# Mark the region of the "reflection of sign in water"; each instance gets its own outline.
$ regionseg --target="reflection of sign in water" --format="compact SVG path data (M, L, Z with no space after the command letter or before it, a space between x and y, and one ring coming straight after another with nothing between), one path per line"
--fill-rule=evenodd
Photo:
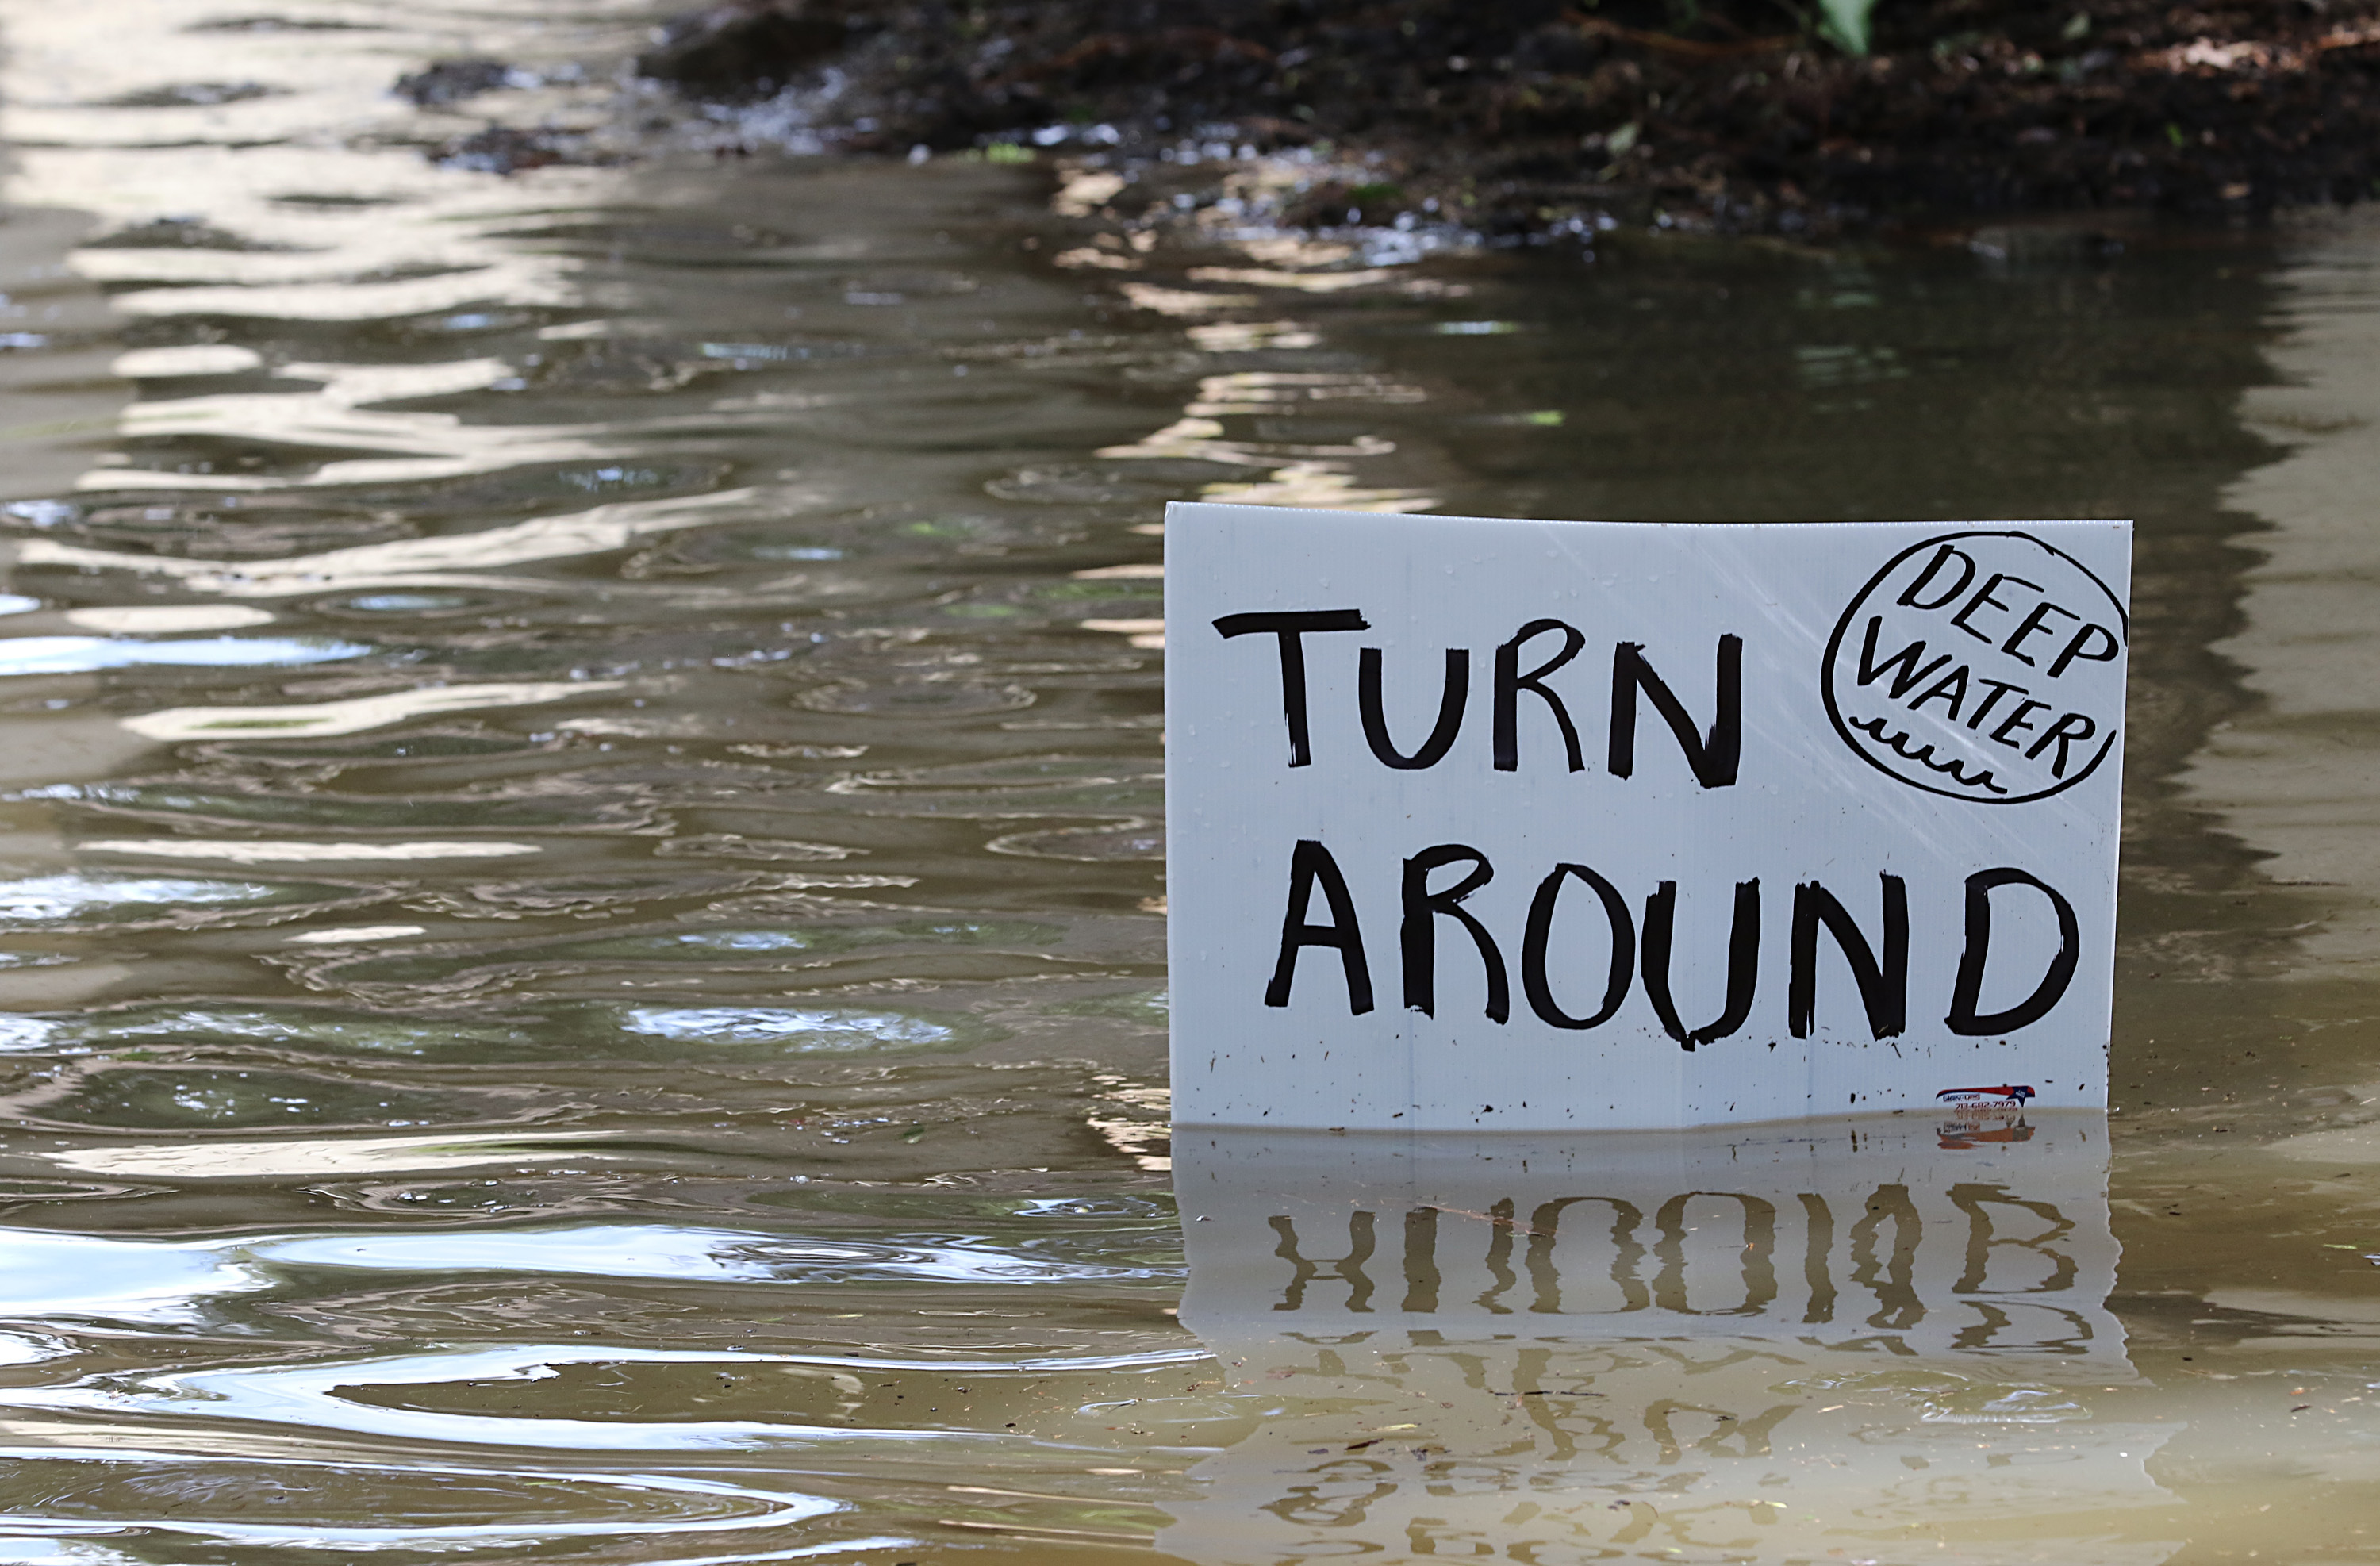
M2022 1109L2003 1101L1962 1100L1947 1105L1942 1119L1936 1128L1941 1149L1955 1150L1997 1143L2007 1144L2032 1141L2038 1134L2038 1127L2028 1123Z
M1916 1124L1677 1138L1424 1140L1183 1131L1174 1156L1192 1275L1181 1318L1209 1344L1234 1387L1284 1401L1257 1434L1197 1468L1209 1499L1179 1509L1160 1547L1202 1563L1454 1555L1544 1563L1710 1550L1712 1558L1785 1559L1916 1526L1958 1539L1960 1561L2035 1559L2044 1538L1993 1544L1996 1524L2168 1500L2143 1471L2163 1433L2094 1417L2094 1400L2135 1379L2106 1301L2114 1280L2103 1121L1964 1108ZM2164 1560L2172 1545L2101 1549L2095 1561ZM1976 1138L1988 1115L2025 1138Z
M2020 1084L2046 1108L2105 1104L2130 525L2050 522L2001 532L1902 524L1673 527L1378 516L1201 504L1174 506L1168 520L1168 777L1175 1115L1187 1124L1514 1130L1673 1126L1914 1108L1973 1084Z

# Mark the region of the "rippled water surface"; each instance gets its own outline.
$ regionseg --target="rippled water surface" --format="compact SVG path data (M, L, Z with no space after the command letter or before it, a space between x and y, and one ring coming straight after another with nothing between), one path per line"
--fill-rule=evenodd
M1152 248L1069 165L853 164L784 153L754 125L658 124L609 77L651 19L637 6L2 4L0 318L0 1560L21 1562L1010 1560L2368 1560L2380 1548L2380 1047L2373 419L2380 411L2380 241L2349 218L2260 236L2126 230L2121 246L2025 228L1838 254L1611 235L1596 261L1374 235L1337 248L1187 223ZM1199 495L1378 510L1659 518L2138 516L2137 637L2113 1120L1925 1126L1869 1138L1381 1153L1166 1139L1160 712L1162 502ZM422 112L385 90L426 58L494 53L541 84ZM596 160L499 174L447 152L495 118L576 134Z

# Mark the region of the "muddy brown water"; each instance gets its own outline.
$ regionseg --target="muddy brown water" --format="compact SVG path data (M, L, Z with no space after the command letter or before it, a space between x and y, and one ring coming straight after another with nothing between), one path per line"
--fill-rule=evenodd
M2374 416L2380 406L2380 238L2351 217L2251 236L2129 230L2119 250L2050 229L1828 254L1609 235L1598 257L1439 249L1380 234L1348 253L1216 226L1195 250L1054 212L1047 170L713 154L766 126L654 128L638 163L496 174L424 155L486 122L634 127L615 88L558 70L634 47L637 7L0 6L6 141L0 780L0 1560L27 1562L1302 1560L2332 1561L2380 1556L2380 1064ZM2137 516L2141 527L2114 1116L1498 1147L1165 1138L1160 679L1161 502L1200 494L1390 510L1651 518ZM545 85L440 114L384 95L400 69L477 48L550 74Z

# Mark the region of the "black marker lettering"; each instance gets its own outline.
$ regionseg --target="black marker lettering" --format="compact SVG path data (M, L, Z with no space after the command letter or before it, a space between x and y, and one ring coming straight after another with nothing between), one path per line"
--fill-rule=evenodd
M1443 759L1456 740L1467 701L1469 651L1463 649L1446 649L1444 681L1438 717L1429 735L1419 749L1408 757L1397 750L1389 733L1382 703L1382 649L1366 647L1359 651L1358 699L1360 717L1368 746L1381 763L1397 770L1426 770Z
M2012 606L1991 596L1993 590L2006 581L2038 591L2043 589L2040 585L2003 573L1994 573L1961 609L1950 619L1950 624L1979 640L1989 642L1992 638L1989 634L1975 629L1967 622L1979 608L1986 606L2007 611Z
M1330 852L1318 841L1299 840L1293 848L1287 904L1276 968L1265 992L1264 1002L1269 1007L1287 1007L1299 950L1308 946L1332 948L1340 953L1353 1015L1362 1015L1374 1009L1373 990L1354 906L1344 879ZM1331 923L1318 926L1305 922L1313 893L1318 884L1329 908Z
M1750 1014L1756 985L1760 919L1757 879L1736 884L1729 947L1727 997L1721 1016L1703 1028L1688 1031L1680 1020L1670 988L1671 952L1673 947L1677 883L1664 880L1647 900L1643 936L1642 974L1647 995L1667 1034L1687 1050L1737 1032Z
M2028 716L2032 712L2047 710L2049 704L2036 700L2026 699L1988 735L1993 741L2006 745L2012 748L2019 748L2021 743L2013 737L2016 734L2034 728Z
M2069 747L2071 744L2092 737L2096 732L2096 722L2084 713L2069 713L2060 718L2024 752L2028 759L2036 759L2054 740L2058 747L2057 754L2052 763L2052 776L2063 778L2067 768Z
M1509 981L1501 955L1488 929L1460 904L1492 880L1493 870L1486 856L1474 847L1451 844L1434 846L1404 861L1401 936L1404 1002L1408 1009L1434 1016L1435 989L1436 918L1442 916L1455 919L1465 928L1478 950L1485 971L1487 996L1485 1014L1499 1025L1509 1021ZM1429 873L1442 866L1467 861L1473 868L1454 887L1433 892L1427 886Z
M2020 650L2021 644L2034 634L2049 634L2051 629L2043 623L2047 614L2056 613L2079 621L2081 616L2045 600L2036 605L2001 646L2002 651L2029 666L2037 666L2034 660Z
M1612 700L1607 768L1614 776L1624 779L1633 775L1638 692L1648 698L1672 731L1697 782L1706 789L1734 785L1737 779L1742 742L1742 637L1731 634L1719 637L1716 655L1716 717L1706 735L1698 735L1688 710L1644 658L1642 643L1621 642L1615 648L1611 685Z
M1900 699L1909 690L1952 661L1949 654L1941 655L1920 667L1918 661L1924 657L1927 645L1920 638L1879 663L1876 656L1881 624L1881 615L1869 618L1856 678L1862 687L1871 685L1888 671L1895 671L1888 689L1893 699Z
M2013 1032L2041 1019L2061 1000L2074 977L2079 958L2079 923L2071 904L2045 881L2019 868L2002 868L1975 873L1965 880L1964 945L1946 1024L1952 1033L1968 1038ZM1992 931L1991 894L1997 888L2012 885L2030 886L2050 898L2059 927L2061 945L2032 994L2015 1006L1989 1014L1977 1014Z
M1365 630L1370 627L1358 610L1245 613L1220 617L1212 625L1226 639L1255 633L1272 633L1278 636L1283 706L1290 745L1292 768L1311 765L1305 671L1302 637L1303 634Z
M1815 881L1796 885L1791 927L1788 1004L1789 1028L1795 1038L1811 1036L1815 1004L1818 932L1823 925L1852 971L1875 1039L1896 1038L1905 1031L1909 962L1909 920L1906 885L1901 877L1880 875L1884 949L1880 959L1852 916L1833 894Z
M1924 571L1896 601L1897 605L1923 610L1938 609L1954 601L1973 579L1978 568L1973 558L1949 544L1944 544L1937 551ZM1960 564L1963 570L1958 581L1939 597L1930 601L1919 601L1919 597L1932 583L1937 576L1954 557Z
M1970 676L1970 668L1962 663L1958 669L1937 683L1909 704L1912 711L1920 710L1929 700L1939 698L1946 700L1946 721L1956 722L1967 693Z
M2053 662L2048 671L2049 677L2056 678L2061 675L2070 664L2079 659L2087 662L2110 662L2120 652L2120 645L2110 632L2095 623L2082 626L2068 645ZM2095 637L2097 643L2095 649L2084 650Z
M1976 729L1988 715L2002 696L2013 691L2022 694L2024 687L1985 678L1977 682L1990 688L1989 693L1968 720L1965 726L1972 730Z
M1558 619L1543 618L1527 623L1496 651L1494 670L1493 765L1497 771L1513 771L1518 768L1517 698L1523 689L1536 694L1548 705L1563 738L1569 771L1582 771L1585 766L1578 735L1561 698L1541 682L1572 661L1585 645L1585 637L1578 629ZM1560 631L1564 647L1524 675L1518 673L1519 649L1524 643L1548 631Z
M1609 880L1583 865L1560 863L1538 887L1528 914L1522 957L1522 977L1524 994L1536 1016L1556 1028L1582 1030L1597 1026L1614 1015L1624 1000L1633 980L1636 941L1634 923L1626 901ZM1574 876L1593 889L1601 902L1609 927L1610 954L1606 989L1598 1011L1583 1020L1563 1013L1553 997L1548 971L1548 953L1558 901L1567 880Z

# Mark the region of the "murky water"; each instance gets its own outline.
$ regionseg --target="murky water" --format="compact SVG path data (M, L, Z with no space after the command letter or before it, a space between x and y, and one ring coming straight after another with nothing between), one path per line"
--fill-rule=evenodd
M1245 235L1148 249L1031 170L714 156L736 127L652 129L641 162L499 174L432 154L495 115L615 138L638 123L612 86L559 69L633 49L640 10L113 0L85 7L6 4L0 394L10 598L0 604L0 1559L23 1562L1020 1560L2347 1560L2380 1556L2380 1041L2371 1037L2380 947L2380 552L2366 508L2380 396L2380 229L2327 218L2271 237L2131 232L2119 250L2047 232L1839 255L1609 237L1597 261L1373 237L1368 254ZM1197 494L1378 509L1627 517L2129 516L2141 519L2116 1115L1819 1135L1503 1147L1165 1141L1160 678L1160 502ZM385 96L398 71L476 48L549 77L541 88L442 114Z

